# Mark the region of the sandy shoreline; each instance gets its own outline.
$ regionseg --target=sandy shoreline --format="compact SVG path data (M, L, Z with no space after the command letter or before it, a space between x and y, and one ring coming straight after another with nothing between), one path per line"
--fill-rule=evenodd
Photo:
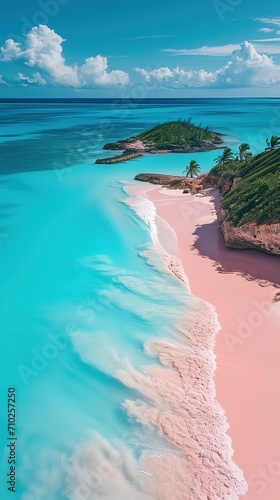
M280 336L279 332L280 316L280 303L272 302L279 290L266 280L273 280L279 283L279 259L254 251L234 251L225 249L215 220L216 216L212 196L196 196L176 194L148 184L140 188L155 205L158 216L167 222L176 233L183 267L190 283L191 292L196 296L214 305L222 328L217 337L215 352L217 356L217 368L215 379L218 401L225 410L230 427L229 434L233 441L234 461L243 471L249 486L249 493L243 498L250 500L280 500L280 403L276 389L280 382Z
M137 183L123 183L123 189L130 196L124 201L148 227L153 244L138 254L161 274L165 273L175 275L181 283L170 289L170 294L174 293L181 304L173 316L173 325L172 340L167 340L159 336L145 343L144 348L147 354L156 356L161 361L161 366L155 365L144 367L140 372L133 369L117 370L115 376L125 385L136 390L145 400L126 400L123 405L129 417L152 429L171 445L171 449L163 454L155 456L148 451L142 455L140 461L153 478L148 487L153 490L152 498L171 500L238 500L247 489L241 469L232 461L233 451L230 438L227 433L228 425L224 411L216 399L214 376L216 366L214 352L215 338L220 328L214 306L191 294L188 278L180 262L178 243L175 231L170 225L157 215L155 205L147 196L147 191L156 189L149 184Z

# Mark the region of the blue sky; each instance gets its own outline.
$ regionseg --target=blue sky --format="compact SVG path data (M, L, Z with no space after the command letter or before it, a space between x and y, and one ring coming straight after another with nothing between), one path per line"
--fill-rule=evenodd
M268 0L259 3L254 0L133 0L30 0L26 2L15 0L6 3L4 15L0 18L0 97L155 97L234 96L278 96L280 87L280 22L278 0Z

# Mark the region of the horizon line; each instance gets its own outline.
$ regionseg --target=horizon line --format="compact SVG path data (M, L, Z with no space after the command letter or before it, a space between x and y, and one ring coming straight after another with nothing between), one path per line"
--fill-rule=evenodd
M92 97L84 97L80 98L72 97L32 97L34 98L26 97L0 97L0 102L11 101L76 101L110 101L129 102L133 102L156 101L154 100L163 101L172 101L193 100L198 99L202 100L211 99L211 100L218 99L216 100L223 99L280 99L280 96L254 96L250 97L246 96L240 96L206 97L198 97L160 97L138 98L131 98L109 97L100 97L96 98Z

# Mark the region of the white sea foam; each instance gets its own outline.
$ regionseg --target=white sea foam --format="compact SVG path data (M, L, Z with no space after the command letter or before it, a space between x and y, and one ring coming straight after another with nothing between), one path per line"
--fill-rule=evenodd
M162 264L182 281L189 290L189 282L182 265L178 257L179 253L176 234L172 228L164 221L157 214L155 206L147 197L143 197L143 192L139 197L139 188L137 189L135 185L124 185L123 190L131 197L125 200L125 202L146 224L149 230L154 247L160 255ZM154 257L151 252L144 251L141 255L146 258L147 262L153 265ZM164 238L159 236L159 227L161 227L164 226ZM169 253L170 251L174 253Z
M213 306L193 297L191 310L184 316L174 317L174 326L186 340L186 348L161 340L151 341L144 346L147 353L157 353L164 368L153 366L147 367L143 373L132 371L117 370L116 375L123 383L137 391L150 402L128 400L123 404L129 415L142 424L154 427L155 432L165 437L168 442L174 445L182 452L182 456L168 456L168 473L162 464L161 476L172 473L165 498L201 500L237 500L241 494L246 493L246 485L242 472L232 460L233 451L230 438L226 432L228 428L225 413L215 398L214 372L216 367L213 350L216 334L220 327ZM125 201L147 225L151 233L152 241L161 258L163 266L175 275L189 290L188 282L181 264L176 256L170 256L166 248L159 243L156 209L134 185L130 188L127 184L124 189L132 198ZM141 253L150 265L157 267L157 261L150 250ZM152 456L147 456L145 463L153 471L157 470L157 463Z

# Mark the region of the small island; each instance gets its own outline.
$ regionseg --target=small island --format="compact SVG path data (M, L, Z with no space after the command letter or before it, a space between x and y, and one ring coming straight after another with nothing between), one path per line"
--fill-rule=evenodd
M153 154L206 152L220 148L223 142L220 134L211 130L209 127L196 126L191 119L186 120L180 119L181 120L167 122L156 126L149 130L127 139L105 144L103 149L123 151L120 155L96 160L95 164L112 164L130 160L140 157L146 153Z

